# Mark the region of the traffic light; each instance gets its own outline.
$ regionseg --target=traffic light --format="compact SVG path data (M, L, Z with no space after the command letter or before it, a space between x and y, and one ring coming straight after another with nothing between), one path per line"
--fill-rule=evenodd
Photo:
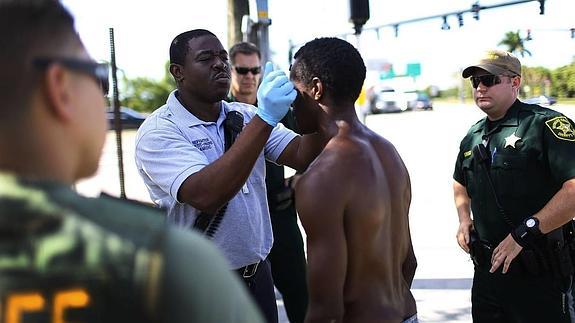
M575 39L575 28L571 28L570 30L571 34L571 38L574 39Z
M527 29L527 35L525 39L527 41L528 41L532 40L531 31L531 29Z
M538 0L540 5L539 8L540 6L540 15L543 15L545 10L545 0Z
M441 27L442 30L450 30L450 26L447 21L447 16L443 16L443 23Z
M479 16L480 6L478 3L474 3L476 4L473 4L471 10L473 13L473 17L475 20L479 20Z
M362 26L368 21L370 17L369 8L369 0L350 0L350 22L354 23L355 35L361 34Z
M463 27L464 23L463 21L463 17L461 13L458 13L457 15L458 23L459 27Z

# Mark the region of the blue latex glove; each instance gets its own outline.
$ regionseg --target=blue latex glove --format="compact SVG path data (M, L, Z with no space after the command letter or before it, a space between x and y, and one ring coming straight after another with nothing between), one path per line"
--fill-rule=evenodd
M258 105L256 114L267 123L273 127L286 115L292 102L295 100L297 93L292 82L290 82L288 77L283 71L279 70L274 71L273 66L271 62L267 62L265 66L264 75L260 86L257 92Z

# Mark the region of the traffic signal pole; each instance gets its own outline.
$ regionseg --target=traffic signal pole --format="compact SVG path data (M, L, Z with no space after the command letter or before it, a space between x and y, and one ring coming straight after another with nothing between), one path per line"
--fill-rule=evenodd
M257 44L261 52L262 60L261 60L264 64L271 59L269 41L269 27L271 24L271 20L268 14L268 0L256 0L258 22L256 24L258 31L258 42Z

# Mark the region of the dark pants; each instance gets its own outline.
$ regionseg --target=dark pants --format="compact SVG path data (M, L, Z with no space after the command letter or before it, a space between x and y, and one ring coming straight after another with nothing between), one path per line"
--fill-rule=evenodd
M539 275L535 276L524 272L510 272L502 275L500 270L493 274L489 273L487 268L476 268L474 276L472 291L472 315L474 323L520 323L537 322L574 323L573 297L570 290L565 293L561 292L553 278L549 275ZM510 267L518 266L518 263L512 263Z
M275 297L274 288L269 261L267 260L260 262L255 275L249 278L243 278L241 274L237 271L240 277L244 282L251 295L268 323L278 323L278 312Z
M292 204L284 210L271 213L271 220L274 236L274 243L271 251L269 255L274 283L276 287L281 294L283 299L288 319L292 323L300 323L304 321L307 309L308 298L306 278L306 260L303 245L303 240L297 222L297 217L294 205Z

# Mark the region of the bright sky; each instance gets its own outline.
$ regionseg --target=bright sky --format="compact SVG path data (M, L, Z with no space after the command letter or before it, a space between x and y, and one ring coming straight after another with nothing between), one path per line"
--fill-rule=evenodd
M526 36L526 30L531 29L532 40L524 44L533 56L519 57L524 65L554 68L569 64L575 58L575 39L570 38L569 28L575 28L575 0L546 0L545 15L539 15L539 5L538 1L481 11L479 21L475 21L470 13L463 14L464 26L460 28L454 15L447 18L452 30L441 31L442 19L436 19L399 26L399 37L395 37L393 29L388 27L381 30L379 40L374 31L365 31L360 38L359 48L364 58L386 60L393 64L396 71L402 71L407 63L420 62L422 71L418 83L423 86L437 85L443 88L456 84L459 80L459 70L470 64L484 49L495 48L506 32L519 30L522 36ZM76 25L89 52L96 60L110 60L108 27L115 27L116 63L130 77L142 76L158 79L164 75L164 64L169 58L168 53L170 42L178 34L189 29L202 28L215 32L223 45L227 47L227 0L101 0L97 1L75 0L62 0L76 18ZM349 20L349 0L269 0L269 17L273 20L270 29L270 44L274 62L287 71L288 63L288 39L299 45L316 37L334 35L353 31ZM365 28L421 17L468 9L476 1L468 0L371 0L370 5L370 18ZM480 5L486 6L508 2L512 0L479 0ZM357 45L356 39L351 35L348 40Z

